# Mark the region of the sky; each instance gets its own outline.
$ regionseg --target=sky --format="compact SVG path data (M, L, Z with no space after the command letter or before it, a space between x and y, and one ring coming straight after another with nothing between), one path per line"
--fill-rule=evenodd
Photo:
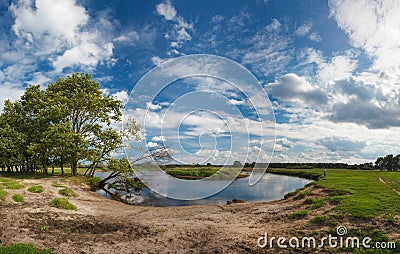
M400 109L400 1L368 0L263 0L246 1L232 0L173 1L39 0L0 0L0 110L6 99L17 100L29 84L40 84L43 88L60 77L65 77L75 72L89 72L100 84L104 94L114 96L125 103L127 114L147 123L143 135L146 147L151 147L160 142L164 142L175 150L175 160L187 163L231 163L237 157L247 161L302 162L336 162L359 163L373 161L379 156L399 153ZM136 88L129 99L132 90L145 74L166 64L174 67L173 72L201 73L208 70L216 75L187 77L174 81L153 93L151 100L141 100L145 89ZM209 54L232 60L243 66L259 81L257 87L243 84L236 78L233 83L222 79L217 64L205 64L189 57L194 54ZM183 66L173 65L189 59L193 61ZM259 131L260 126L266 131L262 136Z

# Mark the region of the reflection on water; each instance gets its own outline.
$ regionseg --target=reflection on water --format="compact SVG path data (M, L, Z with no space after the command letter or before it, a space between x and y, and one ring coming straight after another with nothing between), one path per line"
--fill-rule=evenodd
M247 202L264 201L269 201L282 199L286 193L291 192L299 188L300 188L313 181L296 177L271 174L266 173L263 177L256 185L250 186L248 184L248 178L243 178L237 179L230 185L222 191L212 196L198 200L178 200L167 198L151 191L149 188L144 188L141 195L135 195L130 201L130 203L146 206L175 206L198 205L221 205L226 204L228 200L239 199ZM110 173L104 172L96 172L95 175L99 177L105 177ZM168 188L173 189L173 191L177 191L178 186L168 186ZM216 180L210 180L208 184L212 185ZM100 191L99 193L107 197L105 193ZM184 187L180 191L185 192Z

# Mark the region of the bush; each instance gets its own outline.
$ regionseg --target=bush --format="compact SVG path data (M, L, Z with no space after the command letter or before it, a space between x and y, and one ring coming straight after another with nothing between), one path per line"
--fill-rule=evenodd
M41 186L31 186L29 189L28 187L28 191L34 193L42 193L43 191L43 187Z
M69 188L65 188L58 191L60 192L57 192L61 195L69 197L77 197L77 194L71 189Z
M16 202L23 202L24 200L24 199L23 195L19 194L16 194L12 196L13 200Z
M296 212L295 212L291 214L288 216L290 220L291 219L299 219L303 218L307 216L309 212L308 210L301 210Z
M59 208L57 209L73 210L77 210L77 207L75 205L71 204L67 198L54 198L50 203L49 205L52 207Z

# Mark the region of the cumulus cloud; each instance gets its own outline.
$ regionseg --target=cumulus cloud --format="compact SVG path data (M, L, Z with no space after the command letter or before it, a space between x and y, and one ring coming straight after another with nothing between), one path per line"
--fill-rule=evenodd
M41 56L49 60L57 73L63 72L64 68L71 67L78 65L83 66L90 70L101 64L112 62L113 49L114 45L108 34L112 28L112 24L108 20L107 13L101 13L95 22L93 22L83 6L78 5L75 0L56 1L56 0L22 0L11 4L9 8L15 19L12 28L15 34L25 48L29 48L30 52L35 56ZM103 29L97 29L98 24Z
M327 97L325 93L321 90L313 86L302 77L300 77L293 73L289 73L282 76L276 79L275 82L269 84L265 86L266 90L271 96L280 100L284 102L305 103L311 103L317 105L323 104L327 102Z
M394 68L398 68L400 64L400 1L390 1L380 0L376 1L370 0L330 0L329 5L331 14L336 20L339 27L344 30L349 37L352 44L356 47L362 48L374 60L374 68L378 70L382 70Z

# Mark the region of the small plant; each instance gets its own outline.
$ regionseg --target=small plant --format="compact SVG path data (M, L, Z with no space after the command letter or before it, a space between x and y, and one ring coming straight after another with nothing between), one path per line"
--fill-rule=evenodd
M52 207L59 208L57 209L73 210L77 210L77 207L75 205L71 204L67 198L54 198L50 203L49 205Z
M41 230L42 232L46 231L51 227L47 226L43 226L40 228L40 232Z
M303 218L307 216L309 212L308 210L302 210L295 212L289 215L288 218L291 219L299 219Z
M43 187L41 186L31 186L29 189L28 187L28 191L34 193L42 193L43 191Z
M77 197L77 195L72 189L68 188L65 188L60 190L57 192L61 195L69 197Z
M12 196L13 200L16 202L23 202L24 200L24 199L23 195L19 194L16 194Z

